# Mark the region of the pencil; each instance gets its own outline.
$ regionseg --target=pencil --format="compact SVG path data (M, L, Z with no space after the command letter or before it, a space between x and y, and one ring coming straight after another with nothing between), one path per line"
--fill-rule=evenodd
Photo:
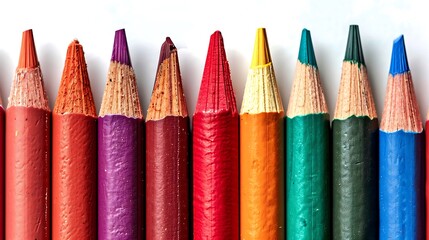
M21 49L19 61L11 87L8 106L6 110L6 215L6 239L50 239L50 144L51 112L49 108L47 96L44 86L41 69L38 60L32 30L23 31Z
M4 190L5 182L5 175L4 166L2 163L0 166L0 183L2 187L1 189L0 200L1 207L0 208L0 239L3 240L5 235L5 206L5 188ZM0 161L4 162L5 154L5 110L4 112L3 104L0 96Z
M146 167L146 218L147 226L146 239L187 239L191 236L189 227L190 221L190 211L189 192L190 184L189 163L190 137L189 120L186 102L181 79L177 49L171 39L167 37L161 48L155 83L152 94L146 120Z
M380 126L380 147L379 151L380 163L379 177L380 231L380 239L424 239L424 219L423 160L423 128L419 110L414 91L411 74L407 60L404 37L400 36L393 43L392 55L382 118Z
M52 124L52 239L97 239L97 118L82 46L75 39L68 47L62 78L53 111Z
M5 218L5 188L4 190L5 182L5 175L4 166L2 163L0 166L0 183L2 187L1 189L0 200L1 207L0 208L0 239L3 240L5 235L4 222ZM4 161L5 155L5 114L2 101L0 96L0 160L3 164Z
M98 120L98 238L103 239L137 239L139 227L138 223L138 180L139 174L138 167L141 160L142 130L143 119L134 70L131 65L125 30L121 29L115 32L115 36L113 50L105 88Z
M193 225L195 240L211 239L218 240L237 239L239 234L239 123L237 107L230 74L229 64L227 59L221 32L217 31L211 35L204 71L200 88L195 112L193 116Z
M284 182L284 111L275 76L273 65L271 59L265 28L259 28L257 31L251 67L248 74L240 115L240 219L241 239L285 239L284 223L285 219Z
M378 205L378 146L379 142L378 135L378 120L374 101L364 59L359 30L357 25L350 26L345 56L342 67L342 72L335 113L332 125L333 131L333 239L378 239L378 214L379 210Z
M287 152L286 157L286 182L287 210L286 225L287 239L330 239L330 193L329 145L329 135L330 127L328 110L321 82L311 38L310 31L303 29L302 34L298 59L296 66L295 80L293 82L287 113L286 124L287 128L286 145Z

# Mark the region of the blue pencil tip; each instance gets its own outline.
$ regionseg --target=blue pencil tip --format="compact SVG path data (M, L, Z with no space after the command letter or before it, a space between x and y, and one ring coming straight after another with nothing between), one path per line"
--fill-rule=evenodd
M389 73L393 76L410 71L407 59L406 49L405 46L404 37L402 34L401 36L395 39L393 45L391 61L390 69Z

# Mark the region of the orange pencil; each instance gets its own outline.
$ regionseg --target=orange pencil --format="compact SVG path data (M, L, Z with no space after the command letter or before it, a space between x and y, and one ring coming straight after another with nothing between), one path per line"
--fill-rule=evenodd
M257 32L251 68L248 74L240 115L240 179L241 239L284 239L284 223L285 219L284 208L284 194L284 111L277 85L268 45L265 29L259 28Z
M97 239L97 118L82 46L75 39L68 47L66 59L58 94L53 111L52 124L53 133L52 142L52 238L68 240L74 239L79 240Z

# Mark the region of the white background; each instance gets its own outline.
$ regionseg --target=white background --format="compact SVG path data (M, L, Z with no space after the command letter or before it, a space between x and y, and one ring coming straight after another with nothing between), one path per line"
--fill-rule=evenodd
M429 83L427 79L429 72L428 55L429 51L428 8L424 1L374 0L345 1L341 0L331 1L275 1L251 0L245 1L221 0L209 1L187 0L156 0L152 1L136 0L107 0L103 1L77 0L71 1L40 0L36 1L3 1L0 7L0 92L5 108L19 54L23 30L32 28L51 108L53 107L62 73L68 44L76 37L84 47L92 89L98 111L100 106L112 50L115 30L122 28L126 30L132 63L137 76L143 111L146 115L158 61L160 47L166 36L170 36L178 49L183 82L187 99L189 112L193 114L203 71L210 36L216 29L222 32L235 90L238 108L240 108L248 69L251 59L257 27L266 27L275 71L285 108L288 102L296 64L302 27L308 28L311 32L322 81L330 112L333 117L341 73L341 69L350 24L359 24L365 59L380 119L382 113L393 40L401 34L405 35L408 58L422 117L425 122L429 101Z

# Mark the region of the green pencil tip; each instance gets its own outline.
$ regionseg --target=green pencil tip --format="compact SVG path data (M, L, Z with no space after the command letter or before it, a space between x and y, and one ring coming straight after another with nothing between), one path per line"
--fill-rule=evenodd
M365 65L364 57L362 49L360 36L359 29L358 25L350 25L348 39L345 56L344 61L349 61L354 62L360 65L361 64Z
M300 45L298 60L303 64L311 65L312 66L316 68L317 68L317 64L314 51L310 33L310 31L306 29L303 29L302 34Z

